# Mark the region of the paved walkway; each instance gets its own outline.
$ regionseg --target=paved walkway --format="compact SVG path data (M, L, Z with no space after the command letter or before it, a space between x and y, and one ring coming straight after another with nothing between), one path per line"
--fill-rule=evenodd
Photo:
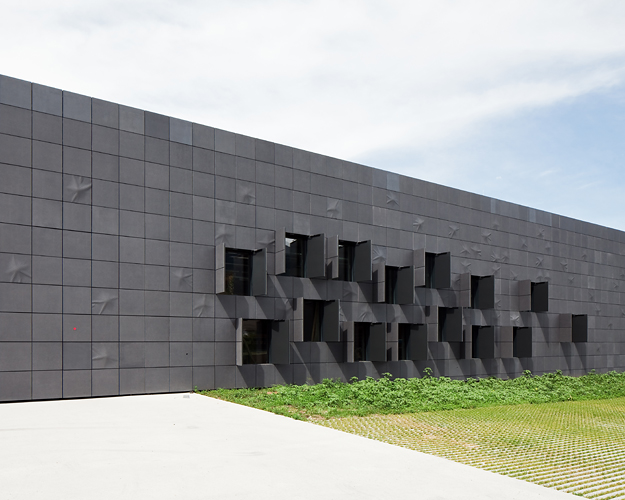
M571 499L577 497L410 450L194 394L170 394L96 399L0 404L0 496L2 500L25 499L67 500L176 499L400 499L494 499L498 500Z

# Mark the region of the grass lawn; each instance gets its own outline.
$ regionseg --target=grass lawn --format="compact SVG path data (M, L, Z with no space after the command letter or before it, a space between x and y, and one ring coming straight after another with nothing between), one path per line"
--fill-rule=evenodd
M271 388L204 391L206 395L254 407L434 455L590 498L625 499L625 373L612 372L600 375L592 373L581 377L567 377L558 373L534 376L529 373L516 379L472 379L461 381L426 376L419 379L370 379L345 383L327 380L314 386L275 386Z

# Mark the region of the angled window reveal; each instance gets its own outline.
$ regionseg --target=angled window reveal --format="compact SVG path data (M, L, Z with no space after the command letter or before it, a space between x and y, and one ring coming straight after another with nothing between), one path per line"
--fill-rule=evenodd
M321 234L313 236L308 236L290 233L286 233L283 228L276 232L276 252L275 256L276 262L276 274L284 274L288 276L307 278L325 278L326 256L326 250L325 235Z
M256 250L257 251L227 248L222 244L216 247L216 293L231 295L241 295L250 296L265 295L267 291L267 272L266 249Z
M533 282L530 280L524 280L518 282L519 306L519 311L546 312L548 311L549 296L548 291L548 282Z
M443 253L435 253L425 252L424 249L414 250L414 262L415 286L420 286L428 288L443 289L451 288L451 255L449 252Z
M237 325L237 360L239 365L268 363L279 364L290 364L290 350L288 324L283 321L248 319L239 319Z
M389 304L399 304L404 305L414 303L414 271L412 266L396 267L386 266L385 271L385 302Z
M463 342L463 325L462 308L450 308L438 307L438 326L439 342Z
M513 327L513 356L519 358L528 358L532 357L532 327Z
M354 325L354 352L353 359L355 362L360 361L371 361L382 362L386 361L386 323L370 323L356 322Z
M339 280L362 282L372 280L372 268L371 241L353 242L337 240L338 247L336 252L335 252L328 247L328 255L332 255L336 253L337 271L336 275Z
M427 325L423 324L398 324L398 360L404 360L423 361L427 360Z
M302 299L303 314L301 324L301 335L296 329L295 334L296 341L300 339L305 342L338 342L341 340L340 329L340 305L338 300L329 301L313 300L306 300ZM294 325L297 329L298 324Z
M572 341L577 343L580 342L588 342L588 316L584 314L582 315L573 315L572 320Z
M489 276L471 276L471 308L484 310L485 309L493 309L495 306L495 277L491 275Z
M495 357L495 341L494 326L478 326L474 325L472 328L472 358L491 359Z

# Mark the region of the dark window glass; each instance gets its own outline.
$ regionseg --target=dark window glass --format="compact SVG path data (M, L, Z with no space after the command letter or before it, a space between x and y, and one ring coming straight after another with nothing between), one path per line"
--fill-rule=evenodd
M356 244L352 242L339 241L339 280L348 281L353 281L353 269L355 248Z
M304 300L304 341L309 342L322 342L323 311L324 305L322 301L308 300Z
M287 234L285 240L285 248L286 270L285 274L288 276L301 277L306 277L306 262L307 238L290 234Z
M354 361L365 361L369 359L369 345L370 323L364 323L356 322L354 325Z
M271 331L270 321L262 320L243 320L242 324L243 364L248 364L269 363L269 347Z
M398 268L396 267L387 266L385 272L385 302L389 304L397 304L397 299L396 294L397 284Z
M250 295L251 257L251 252L239 250L226 249L225 261L225 294L234 295Z
M398 324L398 360L405 360L410 359L408 351L409 339L411 329L409 324Z

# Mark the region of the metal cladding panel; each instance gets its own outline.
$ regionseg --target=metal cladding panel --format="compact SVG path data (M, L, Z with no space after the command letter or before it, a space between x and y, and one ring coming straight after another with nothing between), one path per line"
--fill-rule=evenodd
M531 308L532 312L547 312L548 310L549 295L548 292L548 282L542 282L538 283L532 283L531 298Z
M235 353L236 361L236 366L243 366L243 350L242 333L242 329L243 321L240 317L235 320L235 329L236 355Z
M477 335L473 335L473 351L474 357L485 359L491 359L495 357L495 335L493 326L484 326L482 327L477 327Z
M328 270L326 274L329 279L337 279L339 276L339 238L337 234L333 236L329 236L326 241L326 263Z
M289 331L288 322L284 321L272 321L272 329L269 350L269 362L275 364L290 364L290 352Z
M354 281L359 282L372 281L372 248L371 241L369 240L358 243L355 247L354 252L354 268L353 273L354 277Z
M433 287L437 289L446 289L451 287L451 253L443 253L435 255L434 266Z
M386 354L386 323L375 323L370 326L369 340L368 344L369 358L370 361L383 362L387 361Z
M396 295L396 300L399 305L414 304L414 272L412 266L400 267L397 272Z
M374 288L374 301L378 303L385 302L385 285L386 267L384 263L373 263L372 276Z
M441 341L448 342L463 342L462 308L439 308L439 331L441 335Z
M251 295L255 296L267 294L267 252L265 248L257 251L252 255Z
M519 311L530 311L532 307L532 302L531 298L532 294L532 286L531 280L523 280L518 282Z
M588 342L588 315L573 315L572 320L572 342Z
M300 297L292 299L293 313L293 319L292 323L293 327L293 342L303 342L304 340L304 298L303 297Z
M346 340L347 344L346 351L346 362L350 363L354 362L354 322L343 322L342 326L346 333Z
M495 276L484 276L479 279L478 292L476 299L476 307L479 309L493 309L495 306Z
M413 251L414 276L415 274L414 280L415 286L424 287L426 283L425 258L425 249L418 249Z
M326 272L326 247L325 234L322 233L309 238L307 244L306 273L308 278L325 278ZM337 262L337 270L338 268L338 260Z
M573 319L573 315L569 313L563 313L565 314L560 314L558 319L559 323L558 328L558 342L572 342L572 333Z
M220 294L225 292L225 243L221 243L215 247L215 293Z
M410 325L410 334L408 340L407 351L407 359L415 361L423 361L427 360L428 334L427 325L423 324Z
M325 302L323 316L323 342L338 342L341 340L340 321L340 304L339 300L335 300L331 301Z
M518 327L520 328L515 328L513 342L513 353L514 357L523 358L528 358L532 357L532 327L523 327L525 328Z
M459 300L459 306L469 308L471 307L471 273L465 273L460 275Z
M286 254L285 247L286 229L282 227L276 230L275 245L275 274L278 275L286 273Z

